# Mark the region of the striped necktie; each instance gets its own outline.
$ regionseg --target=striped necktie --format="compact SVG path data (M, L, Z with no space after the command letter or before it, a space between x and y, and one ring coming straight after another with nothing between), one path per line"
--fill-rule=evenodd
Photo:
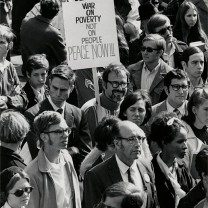
M62 116L63 110L62 108L61 108L56 111L56 112L60 113Z

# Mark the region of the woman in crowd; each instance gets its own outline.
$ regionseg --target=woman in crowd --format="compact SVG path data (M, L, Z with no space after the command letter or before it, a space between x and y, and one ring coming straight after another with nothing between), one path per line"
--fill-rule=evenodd
M152 109L151 100L146 90L140 90L135 91L131 94L127 95L121 104L120 108L120 112L118 117L122 120L128 120L138 125L145 133L147 137L149 134L147 123L148 122L150 118L152 113ZM152 158L146 138L143 142L142 146L141 150L142 148L141 156L147 159L147 158L151 160Z
M204 88L199 88L194 91L189 99L187 107L188 113L188 115L183 117L182 119L187 130L188 134L187 139L188 137L187 143L189 155L190 164L190 168L191 168L193 155L198 153L204 144L208 144L208 132L207 128L208 124L208 89ZM194 172L193 171L192 173L195 178L196 176Z
M11 166L11 167L6 169L0 173L0 179L1 183L0 190L0 196L1 204L2 208L24 208L26 207L28 203L30 198L30 194L33 189L30 184L28 175L20 168L15 166Z
M112 138L111 132L112 126L120 120L118 118L113 116L108 116L110 117L104 117L97 127L96 128L94 132L94 136L96 145L86 157L84 160L81 165L80 172L81 176L84 177L85 172L91 168L109 158L109 157L113 155L114 151L113 136Z
M160 208L173 208L177 207L180 198L184 197L189 190L195 185L191 176L189 172L186 168L184 164L178 160L183 158L185 156L187 148L187 132L184 126L181 121L177 117L175 113L163 112L156 117L151 126L151 130L150 139L157 142L162 151L156 153L152 161L154 167L155 177L155 182Z
M176 21L174 27L173 34L177 39L182 41L188 44L188 45L192 42L201 41L204 43L205 43L207 49L207 44L208 42L207 37L205 33L202 28L198 12L196 6L192 3L188 1L184 1L181 5L179 9L176 17Z

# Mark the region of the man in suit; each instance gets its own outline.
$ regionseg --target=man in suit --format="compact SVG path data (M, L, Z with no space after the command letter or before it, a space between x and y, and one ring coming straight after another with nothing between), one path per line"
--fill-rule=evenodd
M130 65L127 69L128 69L131 75L131 84L133 88L133 90L140 89L144 89L148 90L153 104L155 104L159 102L160 96L163 90L164 85L163 81L164 77L172 68L169 66L160 58L165 50L166 46L164 38L157 34L149 34L143 39L142 54L143 60L138 62L138 63Z
M160 34L165 39L166 43L166 48L162 56L162 58L167 64L173 68L177 68L182 69L181 62L181 57L183 52L187 47L186 43L180 41L173 37L172 26L170 22L170 20L166 15L160 14L154 14L150 19L147 24L147 28L150 34Z
M144 132L135 124L129 121L120 121L112 126L112 134L114 137L115 153L112 157L100 164L96 166L87 172L84 181L84 202L85 208L91 208L99 202L106 188L113 184L121 181L130 182L134 184L142 191L144 191L144 199L143 208L150 208L157 207L157 197L155 188L154 183L154 175L152 170L148 163L139 159L138 160L141 149L141 145L142 141L145 137Z
M31 108L31 107L40 102L46 98L49 92L48 93L48 88L45 84L48 73L49 67L49 63L47 59L45 54L34 54L36 55L31 55L28 59L26 65L26 73L28 80L23 88L23 89L27 96L29 102L27 106L27 109Z
M73 158L76 170L78 171L80 163L84 158L90 151L91 147L91 141L90 137L86 118L83 112L78 108L72 105L67 103L66 101L74 87L75 75L71 68L66 65L59 65L52 70L49 81L49 95L46 99L27 110L25 113L26 118L30 121L31 125L33 122L35 117L44 111L57 111L62 114L62 115L66 121L67 125L72 129L72 133L69 136L68 147L71 147L72 154L76 153ZM37 138L35 137L35 133L33 128L27 136L27 142L32 158L36 157L38 152L37 146L36 144Z

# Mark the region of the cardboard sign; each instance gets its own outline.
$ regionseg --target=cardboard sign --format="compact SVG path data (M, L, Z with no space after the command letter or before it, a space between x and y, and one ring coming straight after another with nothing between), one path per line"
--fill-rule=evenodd
M67 57L69 66L73 69L79 69L106 66L113 62L119 62L119 51L118 46L116 26L114 6L113 0L87 0L85 1L62 1L63 13L65 32L67 51Z

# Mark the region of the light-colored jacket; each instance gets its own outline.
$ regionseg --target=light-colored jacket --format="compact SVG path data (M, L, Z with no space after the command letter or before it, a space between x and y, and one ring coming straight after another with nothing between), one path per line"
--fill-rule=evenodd
M30 182L34 189L31 194L29 203L27 207L28 208L57 208L57 204L56 193L53 179L51 174L50 169L48 166L42 149L40 149L40 150L37 157L27 166L25 170L28 174L30 178ZM81 203L79 185L78 179L73 165L72 159L68 152L65 150L61 150L60 154L62 154L64 159L66 163L65 167L66 167L67 174L69 175L69 181L71 186L73 198L73 208L81 208Z

